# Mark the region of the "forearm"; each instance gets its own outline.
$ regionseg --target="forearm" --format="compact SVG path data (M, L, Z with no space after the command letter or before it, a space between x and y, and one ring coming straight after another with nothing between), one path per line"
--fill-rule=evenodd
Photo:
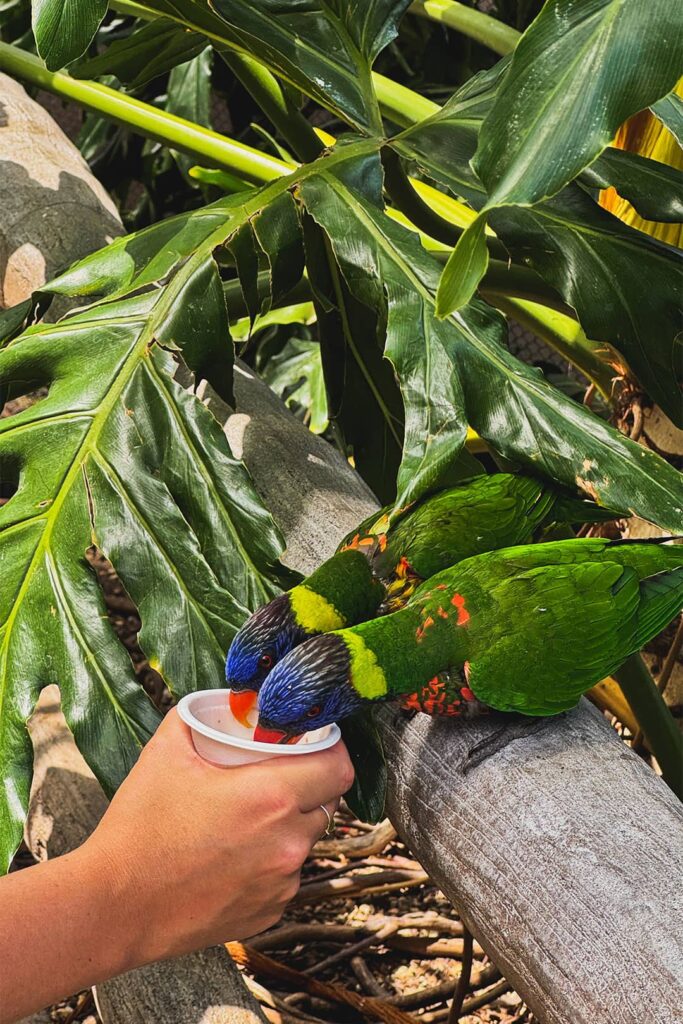
M0 1024L8 1024L63 997L134 966L136 960L133 910L120 882L113 882L104 862L86 844L82 849L0 879Z

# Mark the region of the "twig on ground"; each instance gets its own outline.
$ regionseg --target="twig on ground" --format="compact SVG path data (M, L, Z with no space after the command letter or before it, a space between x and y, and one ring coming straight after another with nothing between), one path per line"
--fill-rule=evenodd
M237 942L226 943L226 948L236 963L249 969L255 973L265 974L297 989L333 1002L350 1006L365 1019L379 1021L383 1024L415 1024L413 1019L395 1006L377 998L364 996L336 984L318 981L301 972L285 966L254 949Z
M404 1009L414 1009L448 999L453 993L453 984L452 979L426 989L418 990L398 996L390 997L390 1002ZM488 964L475 974L470 980L469 989L472 991L491 984L500 979L500 971L492 964Z
M350 962L351 969L364 990L370 995L382 999L386 999L396 1005L394 1000L390 998L390 994L387 990L377 979L367 965L364 959L360 956L354 956Z
M73 1024L77 1017L81 1016L86 1011L94 1007L94 998L92 990L88 990L80 995L74 1008L62 1023L65 1024Z
M487 1005L510 990L511 985L503 978L497 984L465 1001L462 1007L461 1016L466 1016ZM424 1014L420 1018L420 1024L436 1024L441 1021L447 1021L451 1007Z
M396 934L386 939L386 944L392 948L397 950L411 953L419 958L438 957L461 959L463 955L463 939L434 939L426 937L400 935ZM475 944L475 951L480 955L484 954L482 948Z
M306 969L305 974L317 974L332 965L357 954L371 946L380 944L397 931L399 926L396 922L391 921L378 931L348 946Z
M433 956L454 956L459 958L462 954L462 941L453 942L428 936L411 936L395 934L404 930L426 930L460 936L463 931L462 923L431 912L411 912L397 917L380 914L369 917L363 924L301 923L279 926L252 939L250 945L260 951L290 948L297 945L314 942L336 944L354 943L366 936L375 936L388 925L396 926L394 934L389 934L387 944L412 952ZM475 952L482 953L479 946L475 943Z
M306 1022L306 1024L330 1024L330 1022L306 1012L277 996L274 996L275 1005L283 1020L298 1021Z
M362 894L366 896L380 894L425 884L428 880L428 876L424 871L387 870L333 879L321 882L313 881L302 885L292 905L299 905L335 899L345 899Z
M350 859L357 859L380 854L390 842L396 838L397 833L390 821L386 819L362 835L322 840L315 844L312 853L312 857L334 857L343 856Z

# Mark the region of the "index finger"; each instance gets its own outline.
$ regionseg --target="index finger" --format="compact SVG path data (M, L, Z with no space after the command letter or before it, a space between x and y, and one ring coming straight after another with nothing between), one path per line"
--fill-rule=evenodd
M319 752L294 756L286 756L273 758L254 765L252 770L258 770L264 773L277 772L284 781L294 790L299 808L304 814L323 804L329 803L339 798L351 787L354 777L354 770L344 743L340 740L335 746Z

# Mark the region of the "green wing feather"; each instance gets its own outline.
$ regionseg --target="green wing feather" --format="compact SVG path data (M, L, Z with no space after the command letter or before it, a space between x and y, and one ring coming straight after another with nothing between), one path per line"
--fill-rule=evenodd
M637 644L639 649L651 640L680 611L683 598L683 567L655 575L642 581L641 586L641 601L638 618Z
M532 478L507 474L496 474L474 479L466 486L447 490L424 501L402 519L388 533L386 551L375 553L372 565L381 576L390 573L404 555L418 575L426 579L443 568L469 557L498 548L530 541L536 528L553 505L553 497L542 484Z
M465 573L487 580L486 595L488 607L484 615L473 614L469 629L469 683L477 698L498 709L534 715L552 714L574 706L583 692L610 673L658 633L683 606L683 547L669 544L616 543L578 540L520 548L490 555L488 570L472 561L464 564Z
M498 584L490 594L497 614L487 617L484 630L478 627L474 616L470 628L469 685L479 699L497 709L533 715L553 714L573 707L584 692L619 665L637 648L637 614L640 596L640 582L634 569L614 563L605 562L545 567L524 571Z
M551 487L529 476L504 473L476 476L455 487L427 496L418 503L397 511L388 506L364 520L341 544L343 548L362 538L382 535L385 543L363 548L377 575L385 579L391 576L402 558L407 558L414 573L425 579L448 566L475 555L501 548L529 543L540 526L556 522L581 522L612 518L616 513Z

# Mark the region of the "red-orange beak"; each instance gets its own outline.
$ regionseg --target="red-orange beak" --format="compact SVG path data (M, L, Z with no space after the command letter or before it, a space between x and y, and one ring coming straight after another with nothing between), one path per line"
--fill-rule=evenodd
M246 728L251 728L251 724L248 719L249 714L256 704L257 694L254 690L237 691L231 690L229 698L230 708L236 720Z
M257 725L254 731L253 739L257 742L280 744L294 744L298 742L301 736L290 736L289 738L285 732L278 730L273 730L267 729L259 725Z

